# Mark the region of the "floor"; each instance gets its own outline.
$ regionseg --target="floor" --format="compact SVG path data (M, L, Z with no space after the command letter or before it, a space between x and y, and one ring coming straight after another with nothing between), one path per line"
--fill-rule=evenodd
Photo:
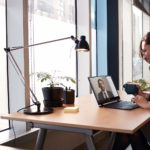
M76 134L67 132L53 131L49 131L46 137L46 142L45 140L44 149L42 150L50 150L48 149L57 150L87 150L86 144L85 144L84 140L84 136L81 134ZM33 135L28 138L28 137L24 139L22 138L16 140L15 142L13 141L7 143L4 145L11 146L27 150L34 150L34 146L36 141L37 133L34 133ZM110 135L108 132L96 132L98 133L94 134L94 139L96 150L106 150ZM131 150L133 149L129 146L126 150Z
M57 150L87 150L85 143L84 137L82 134L78 134L67 132L53 131L49 131L46 137L46 140L44 144L44 149L42 150L50 150L48 149ZM30 150L34 150L34 146L36 141L37 133L35 133L35 134L31 136L33 137L32 139L30 135L30 138L23 139L21 138L16 140L15 142L13 141L6 143L5 144L5 145L10 146L16 146L14 147ZM109 139L109 135L108 132L103 132L101 133L95 134L94 138L96 149L97 150L106 150L107 143Z

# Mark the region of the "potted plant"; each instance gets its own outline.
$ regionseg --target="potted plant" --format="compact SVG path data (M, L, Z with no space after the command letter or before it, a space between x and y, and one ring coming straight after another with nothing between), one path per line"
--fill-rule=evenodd
M142 78L140 79L133 80L133 83L139 84L140 88L141 86L142 91L146 91L150 90L150 83L144 79Z
M46 107L50 107L53 106L51 107L55 106L54 107L58 106L62 106L63 102L63 94L64 88L67 89L67 88L64 84L65 81L69 81L73 83L75 83L75 80L71 77L66 76L56 75L56 72L51 74L44 72L40 72L38 73L37 74L37 78L42 82L46 82L47 80L48 84L47 83L48 87L43 87L42 89L44 100L44 104Z

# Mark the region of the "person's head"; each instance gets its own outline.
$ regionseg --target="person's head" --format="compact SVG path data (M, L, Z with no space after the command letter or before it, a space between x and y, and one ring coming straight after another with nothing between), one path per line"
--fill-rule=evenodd
M140 44L140 48L139 53L142 58L147 62L150 63L150 32L148 32L142 39Z
M105 90L105 86L103 80L101 79L98 80L98 85L101 89L103 92Z

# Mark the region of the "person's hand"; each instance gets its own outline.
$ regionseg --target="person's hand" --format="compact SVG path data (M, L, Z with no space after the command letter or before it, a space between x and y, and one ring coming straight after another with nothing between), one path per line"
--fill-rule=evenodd
M139 95L137 95L133 98L132 99L131 101L136 103L136 104L142 108L146 109L150 109L150 105L147 100L147 98L146 100L143 96Z
M138 87L138 93L134 95L136 96L137 95L145 96L144 95L144 94L140 86L141 85L136 84L137 89Z
M142 90L140 86L141 85L136 84L136 86L138 89L138 93L132 95L135 95L133 96L140 95L144 97L145 95ZM127 82L127 84L134 84L136 83L131 82Z

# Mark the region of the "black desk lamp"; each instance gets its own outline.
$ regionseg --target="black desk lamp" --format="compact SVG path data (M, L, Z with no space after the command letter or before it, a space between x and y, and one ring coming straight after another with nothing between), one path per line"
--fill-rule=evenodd
M74 36L68 37L55 40L48 41L39 43L26 46L22 46L9 48L8 46L8 48L4 48L5 52L6 50L7 55L15 70L17 74L18 74L21 81L24 85L31 93L33 97L32 99L31 97L33 104L37 106L37 109L33 109L29 108L28 109L24 109L24 113L27 114L45 114L50 113L54 110L51 108L45 108L41 109L41 104L38 100L34 93L28 84L25 84L25 79L23 74L17 63L12 54L11 51L17 50L25 48L30 48L28 47L36 46L44 44L46 44L59 41L63 40L70 39L70 38L76 43L75 50L79 52L88 52L89 50L89 46L86 40L86 37L85 36L81 36L80 39L80 41L76 38Z

